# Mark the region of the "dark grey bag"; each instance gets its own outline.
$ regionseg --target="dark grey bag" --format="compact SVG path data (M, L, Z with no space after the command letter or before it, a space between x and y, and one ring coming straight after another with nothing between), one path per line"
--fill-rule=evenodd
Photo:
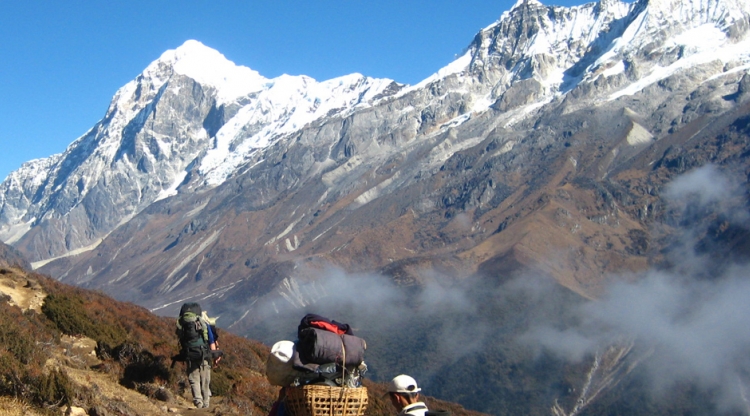
M296 346L299 357L302 364L323 364L334 363L345 366L356 366L364 361L364 355L366 348L366 344L364 340L358 337L351 335L339 335L329 331L316 328L305 328L299 332L299 339Z

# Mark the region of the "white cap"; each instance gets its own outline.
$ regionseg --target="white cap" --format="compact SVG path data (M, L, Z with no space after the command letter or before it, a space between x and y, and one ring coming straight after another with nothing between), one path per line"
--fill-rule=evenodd
M388 389L389 393L416 393L422 390L419 388L415 379L407 375L402 374L397 376L391 380L390 384Z
M294 348L294 343L291 341L285 341L278 341L272 346L271 353L273 355L283 363L287 363L291 358L293 354Z

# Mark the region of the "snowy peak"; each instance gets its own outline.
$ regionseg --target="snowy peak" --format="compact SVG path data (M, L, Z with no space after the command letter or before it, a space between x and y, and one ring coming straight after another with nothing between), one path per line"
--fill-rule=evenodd
M215 98L217 105L229 103L262 89L269 81L257 72L247 67L237 65L222 54L196 40L188 40L178 48L164 52L158 59L149 64L140 75L117 91L105 119L111 119L119 111L121 119L129 120L162 93L162 88L175 75L185 76L206 87L210 87L216 89Z
M393 81L372 79L356 73L320 83L310 77L285 75L269 80L252 69L234 64L217 51L190 39L179 47L165 52L139 75L116 92L103 119L88 132L70 144L63 154L24 167L15 172L2 184L0 204L0 240L17 241L34 225L45 229L43 237L33 241L22 240L31 257L38 260L66 253L89 245L154 202L179 193L181 185L187 180L197 186L221 184L246 162L251 154L316 120L335 114L343 114L371 104ZM47 238L53 247L45 247L39 241Z
M502 15L499 21L481 31L476 37L470 48L472 55L470 69L472 73L497 85L498 90L504 90L519 80L532 79L539 83L545 95L555 92L564 81L566 71L578 64L594 50L600 49L602 44L610 41L621 33L624 26L623 21L633 6L617 0L610 0L603 3L591 3L570 8L544 5L534 0L518 2L514 8Z
M188 40L178 48L166 51L160 58L149 66L146 71L164 64L171 66L175 73L187 76L204 85L213 87L217 89L217 99L219 103L229 102L239 97L245 96L262 88L268 80L257 72L247 67L239 66L214 49L210 48L195 40Z
M519 0L511 7L510 12L514 12L517 9L521 8L525 6L527 7L531 6L544 7L542 3L537 0Z
M684 61L684 65L692 65L709 58L708 53L726 62L734 60L745 61L748 54L741 51L750 29L750 2L739 0L642 0L632 3L616 0L607 0L571 7L546 6L535 0L520 0L496 22L479 32L469 48L470 60L468 71L477 79L493 87L492 99L496 99L518 82L526 81L522 89L530 92L521 102L546 99L573 89L581 82L591 81L602 75L616 75L627 71L631 81L658 70L658 66L672 66L678 61ZM686 59L697 54L704 54L702 58ZM454 67L467 58L463 57L453 63Z
M630 93L688 67L716 60L727 62L747 62L750 57L748 53L747 37L750 15L750 6L747 2L732 0L643 0L635 4L627 19L627 25L621 33L608 44L601 44L602 51L583 78L592 80L602 75L602 70L611 75L629 71L631 77L638 77L637 82L624 92L611 96L615 98L626 93Z

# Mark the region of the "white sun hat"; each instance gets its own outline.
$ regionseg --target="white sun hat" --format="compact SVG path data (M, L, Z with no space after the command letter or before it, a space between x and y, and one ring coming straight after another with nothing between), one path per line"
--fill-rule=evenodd
M416 393L422 390L419 388L415 379L407 375L402 374L397 376L392 379L389 385L388 393Z

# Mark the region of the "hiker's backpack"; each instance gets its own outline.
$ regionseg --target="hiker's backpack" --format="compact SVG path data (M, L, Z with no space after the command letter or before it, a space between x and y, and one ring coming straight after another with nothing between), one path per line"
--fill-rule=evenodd
M186 361L192 361L208 359L207 324L200 318L201 310L200 305L196 303L185 303L180 310L180 316L177 321L177 334L179 338L181 350L180 353L181 358Z

